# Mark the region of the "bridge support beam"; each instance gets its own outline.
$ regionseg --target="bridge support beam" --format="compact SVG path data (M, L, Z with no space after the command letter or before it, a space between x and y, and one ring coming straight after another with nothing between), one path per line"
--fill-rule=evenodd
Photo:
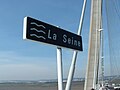
M102 6L102 0L91 0L91 15L90 28L89 41L88 56L88 61L86 74L85 81L84 90L91 90L92 88L96 89L96 86L98 82L98 70L99 66L97 65L99 65L100 49L100 34L99 30L101 27L101 16L102 8L101 10Z

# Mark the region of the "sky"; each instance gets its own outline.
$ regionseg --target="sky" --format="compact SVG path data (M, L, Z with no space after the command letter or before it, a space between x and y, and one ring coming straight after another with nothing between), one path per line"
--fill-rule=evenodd
M29 41L25 40L23 40L23 21L24 17L29 16L36 19L56 26L60 26L62 28L71 32L76 33L79 25L79 21L81 13L82 8L83 0L0 0L0 80L31 80L52 79L56 79L57 77L57 61L56 54L57 56L56 50L56 46L53 46L36 42ZM85 73L87 62L88 39L89 35L90 12L90 0L88 0L86 9L84 22L82 32L83 47L83 51L82 52L80 51L78 55L76 66L75 74L74 77L76 78L85 77ZM73 50L63 48L62 50L63 68L63 77L65 78L67 77L72 58Z

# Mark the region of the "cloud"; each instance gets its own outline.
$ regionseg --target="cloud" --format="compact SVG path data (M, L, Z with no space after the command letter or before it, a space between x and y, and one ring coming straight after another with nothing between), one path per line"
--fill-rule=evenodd
M18 52L10 51L2 51L4 52L0 52L0 80L32 80L49 79L56 79L57 77L57 63L56 56L54 57L39 57L27 56L23 56L17 53ZM63 74L64 78L68 78L67 77L71 63L72 54L67 53L69 52L64 52L63 59ZM85 70L79 66L81 66L81 65L78 64L80 64L79 61L80 63L79 59L76 65L75 76L76 77L81 76L79 77L84 77ZM84 65L82 65L82 67L84 67Z
M40 66L42 65L28 64L16 64L18 65L14 64L6 64L8 65L4 65L0 66L0 73L1 71L0 76L0 80L32 80L30 79L35 80L46 79L46 78L48 79L56 77L56 73L55 75L56 70L52 67L50 66L48 67L44 65ZM49 68L50 67L52 68Z
M1 71L0 76L0 80L29 80L34 79L34 80L38 79L36 80L43 79L47 79L56 78L56 62L53 62L55 58L51 58L35 57L22 56L16 53L17 52L9 51L3 51L5 52L0 52L0 73Z
M12 63L10 64L16 63L14 64L23 63L47 63L47 61L52 61L56 59L57 58L48 57L50 58L46 57L39 57L27 56L23 56L17 53L18 52L8 51L2 51L4 52L0 52L0 64L3 64L10 63L8 64Z

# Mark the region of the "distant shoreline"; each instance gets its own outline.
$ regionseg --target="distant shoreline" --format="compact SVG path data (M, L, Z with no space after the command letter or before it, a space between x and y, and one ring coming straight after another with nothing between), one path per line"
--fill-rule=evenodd
M9 83L0 83L0 90L58 90L58 87L57 82L53 82L39 83L41 82L37 83L38 82L34 83L36 82L32 83L19 83L11 82ZM72 90L83 90L84 84L84 82L79 81L75 81L73 82L72 83ZM64 89L66 84L66 83L64 81L63 86Z

